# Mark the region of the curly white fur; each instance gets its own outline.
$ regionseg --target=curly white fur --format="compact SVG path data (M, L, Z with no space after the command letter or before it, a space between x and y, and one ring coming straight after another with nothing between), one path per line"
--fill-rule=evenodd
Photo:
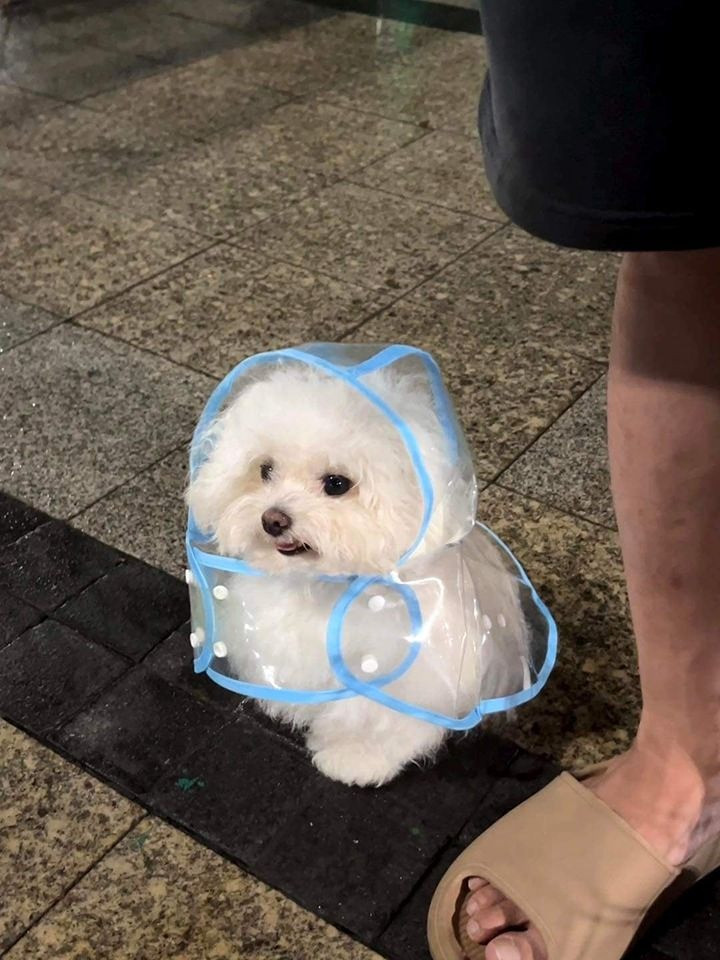
M301 365L277 366L239 392L213 426L207 438L208 457L189 488L187 499L199 527L213 534L219 553L242 558L277 576L231 583L229 600L222 605L223 635L231 638L227 655L236 674L250 681L300 689L322 689L337 686L325 649L327 618L337 596L337 587L317 579L296 577L297 572L338 574L389 573L414 541L422 519L423 499L405 445L390 421L346 383ZM474 514L474 479L453 475L444 433L434 414L424 378L387 369L374 374L371 385L410 426L419 443L437 497L430 527L413 561L413 584L426 620L428 653L391 687L393 695L443 713L471 709L481 688L484 695L500 695L517 688L519 656L507 658L507 649L496 649L498 637L468 657L466 594L483 581L488 609L501 598L504 643L519 652L526 642L526 631L515 584L484 543L471 569L452 552L439 549L468 535ZM266 712L305 729L315 764L327 775L350 784L378 785L394 777L407 763L431 756L446 735L442 728L397 712L360 696L313 706L263 702ZM350 611L349 637L375 637L375 648L391 650L394 637L389 635L385 644L378 631L402 632L404 611L379 619L362 604ZM280 510L293 524L281 538L269 534L261 523L264 513ZM328 475L348 477L352 487L342 496L327 496L323 481ZM344 651L350 667L358 670L362 644ZM277 547L295 544L303 551L289 557ZM240 625L252 618L251 643ZM516 665L509 673L502 665L508 660Z

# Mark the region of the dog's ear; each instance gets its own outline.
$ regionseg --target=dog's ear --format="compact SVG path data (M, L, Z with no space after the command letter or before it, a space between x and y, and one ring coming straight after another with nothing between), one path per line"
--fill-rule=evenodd
M245 432L239 428L238 420L231 407L212 426L201 442L207 456L186 490L185 499L199 528L207 533L215 534L222 516L234 501L241 496L248 479L248 472L252 458L251 452L247 447Z
M435 500L435 506L424 544L426 549L434 549L463 537L474 520L477 490L471 460L455 457L437 399L425 370L414 361L405 365L401 364L375 372L371 384L408 426L418 443L424 464L432 484Z
M204 463L194 478L190 483L185 495L186 502L199 529L210 534L215 534L221 517L233 499L231 479L221 463L211 458Z

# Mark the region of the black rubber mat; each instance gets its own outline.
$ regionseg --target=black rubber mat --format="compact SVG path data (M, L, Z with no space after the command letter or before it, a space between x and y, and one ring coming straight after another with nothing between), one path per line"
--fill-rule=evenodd
M496 736L481 731L452 740L437 762L424 770L415 767L382 789L349 788L318 775L298 739L259 715L249 703L193 673L187 621L189 616L185 583L129 557L5 495L0 495L0 715L122 792L387 957L397 960L422 960L427 957L424 928L427 905L441 873L468 841L555 776L557 768ZM634 951L633 960L715 960L720 940L720 880L709 880L686 897L654 933L653 945Z

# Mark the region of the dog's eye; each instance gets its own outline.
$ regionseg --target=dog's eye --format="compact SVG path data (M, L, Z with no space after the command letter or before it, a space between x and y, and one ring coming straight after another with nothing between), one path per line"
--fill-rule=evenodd
M329 496L341 496L348 492L353 485L351 480L344 476L331 474L333 475L328 475L323 478L323 484L324 492Z
M264 482L266 482L270 480L272 476L273 466L271 462L266 462L261 465L260 471L261 477Z

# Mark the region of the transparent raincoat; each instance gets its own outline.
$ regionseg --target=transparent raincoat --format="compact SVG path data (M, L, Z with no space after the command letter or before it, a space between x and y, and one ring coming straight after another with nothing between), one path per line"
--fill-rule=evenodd
M219 555L213 539L189 514L186 540L195 668L226 689L263 700L309 705L362 696L414 717L452 729L472 728L486 714L511 709L537 696L556 661L557 631L552 617L514 555L492 531L476 521L476 487L470 454L438 367L431 355L411 347L315 344L251 356L229 373L212 394L196 428L191 451L191 481L211 453L214 422L240 392L284 365L308 366L319 376L340 380L374 416L385 418L400 440L418 495L418 529L408 532L408 547L389 570L378 573L321 574L306 565L301 572L267 573L241 558ZM383 386L406 374L422 380L433 430L419 437L405 411L396 409ZM296 634L288 631L283 614L288 598L303 612ZM428 451L428 435L444 449Z

